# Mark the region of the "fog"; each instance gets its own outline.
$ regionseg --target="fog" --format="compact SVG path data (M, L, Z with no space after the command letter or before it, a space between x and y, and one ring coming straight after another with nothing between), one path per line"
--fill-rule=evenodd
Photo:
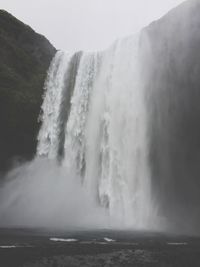
M65 167L60 167L55 161L47 160L37 159L33 161L14 168L5 178L2 188L0 190L0 219L0 225L8 227L14 226L23 227L40 227L65 229L86 228L92 229L94 227L97 229L103 225L109 227L109 220L104 210L97 206L81 184L81 179L71 171L70 173Z
M164 215L168 220L169 229L177 232L187 232L195 234L200 232L199 224L200 220L199 207L200 199L199 188L199 182L200 168L199 161L200 157L199 142L200 130L199 123L200 119L199 102L200 97L199 92L200 80L199 76L200 64L200 57L199 53L200 41L199 22L200 24L200 1L196 0L187 1L187 2L173 12L172 12L161 21L150 26L146 31L148 38L149 48L144 56L147 78L146 77L148 95L147 100L149 112L149 127L151 134L151 144L150 155L152 178L152 186L156 199L160 206L159 213ZM143 43L144 51L146 48Z
M154 20L158 19L171 9L179 4L183 2L183 0L167 0L163 1L157 0L87 0L37 0L33 1L19 0L0 0L0 8L4 9L10 12L15 16L32 27L38 32L46 36L53 44L58 49L71 51L78 50L97 50L106 48L117 38L135 33Z

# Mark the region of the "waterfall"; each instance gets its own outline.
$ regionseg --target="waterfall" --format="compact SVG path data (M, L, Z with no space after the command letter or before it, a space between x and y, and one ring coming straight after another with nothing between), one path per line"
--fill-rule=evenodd
M77 64L77 58L78 54L75 55L58 51L51 63L45 84L44 89L45 92L44 96L44 100L41 108L42 110L41 118L38 118L43 121L38 138L40 141L37 148L37 154L41 156L45 156L49 158L55 158L59 151L59 145L62 141L62 128L65 123L66 118L67 118L65 114L69 108L70 97L72 93L74 84L74 80L76 75Z
M85 52L70 54L58 51L52 62L46 79L44 99L40 119L42 123L38 138L37 157L42 157L59 162L61 168L63 166L77 174L85 191L89 194L95 203L106 210L114 225L141 228L149 228L154 215L151 192L151 183L148 159L149 151L147 114L145 102L145 92L140 55L140 34L116 42L107 50L93 53Z

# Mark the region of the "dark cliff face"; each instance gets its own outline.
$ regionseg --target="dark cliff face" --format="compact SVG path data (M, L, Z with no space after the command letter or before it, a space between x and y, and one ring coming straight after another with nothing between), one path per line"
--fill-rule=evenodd
M0 170L7 168L10 164L14 157L29 158L34 154L36 145L36 138L39 126L37 120L42 99L44 80L46 76L46 72L49 66L50 62L56 51L46 38L36 33L28 26L24 24L8 13L6 11L0 10L0 123L1 127L0 134Z
M199 231L200 215L200 0L189 0L170 12L164 17L158 21L153 23L143 31L143 47L146 52L143 56L149 71L144 72L147 78L147 99L150 125L150 137L151 151L150 155L153 186L153 190L156 201L160 207L160 214L166 215L170 220L171 228L182 231Z

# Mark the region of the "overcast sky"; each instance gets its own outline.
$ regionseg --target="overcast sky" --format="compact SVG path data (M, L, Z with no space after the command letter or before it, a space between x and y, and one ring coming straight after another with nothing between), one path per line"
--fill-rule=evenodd
M35 30L48 38L56 48L70 51L73 50L97 50L105 48L111 44L116 38L128 35L137 32L143 27L147 25L152 21L158 19L172 8L185 1L183 0L31 0L0 0L0 8L10 12L19 19L29 25Z

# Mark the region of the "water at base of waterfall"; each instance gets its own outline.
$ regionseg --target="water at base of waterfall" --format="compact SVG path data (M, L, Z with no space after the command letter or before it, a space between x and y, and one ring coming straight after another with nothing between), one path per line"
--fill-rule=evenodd
M0 261L2 266L9 267L50 267L71 266L75 267L84 266L88 267L93 266L100 267L104 266L119 267L123 266L152 267L158 267L162 266L173 267L189 267L187 266L200 267L200 238L196 238L185 236L169 235L160 233L150 232L118 231L103 230L93 231L80 230L68 232L56 231L52 231L45 229L25 229L0 229Z

